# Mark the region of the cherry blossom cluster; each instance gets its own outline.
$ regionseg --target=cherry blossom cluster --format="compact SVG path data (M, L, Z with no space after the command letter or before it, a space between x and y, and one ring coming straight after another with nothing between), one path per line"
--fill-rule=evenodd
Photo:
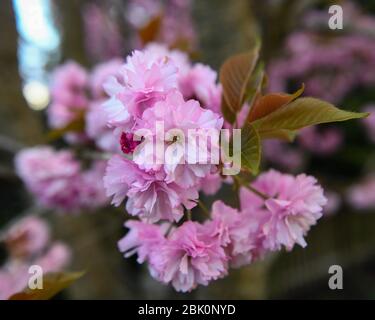
M129 230L126 236L118 242L120 251L127 257L137 253L139 263L147 262L152 277L166 284L170 283L178 291L190 291L198 285L206 285L211 281L226 276L230 267L239 267L250 263L262 257L267 253L285 248L290 251L296 243L305 248L306 244L304 237L310 228L322 215L322 207L326 202L322 189L311 176L307 176L303 174L295 177L272 170L259 176L252 185L270 197L265 199L245 188L240 189L241 210L235 209L228 206L219 200L213 203L211 215L209 219L202 223L194 221L186 221L177 227L172 226L168 223L152 224L142 221L129 220L125 225Z
M305 235L321 216L326 200L322 189L314 178L303 174L296 177L271 170L250 181L234 176L226 176L225 171L231 164L227 157L222 157L222 135L213 135L206 141L207 133L227 131L235 146L235 130L245 123L250 106L245 103L235 125L225 122L221 110L223 88L217 81L217 73L207 65L192 62L186 53L155 43L150 43L141 51L135 50L124 61L116 59L97 66L90 73L74 62L68 62L54 72L51 86L52 102L47 112L49 125L56 131L61 131L69 149L57 150L43 145L23 150L15 157L16 170L29 190L43 207L65 211L93 209L107 204L110 199L115 207L125 203L126 213L139 219L124 223L130 232L119 242L119 249L127 257L137 252L139 263L147 262L152 277L165 284L171 283L176 290L185 292L227 275L229 268L243 266L263 257L266 253L284 249L291 250L295 244L306 247ZM201 193L215 195L224 182L233 185L239 194L240 201L238 208L233 208L218 200L213 203L211 210L206 209L200 198ZM84 152L102 156L85 162L81 157ZM207 155L206 161L196 160L197 153ZM198 206L207 213L206 220L202 216ZM190 139L191 131L196 135ZM77 148L83 152L74 153Z
M284 249L291 250L295 244L306 246L304 236L322 215L322 209L326 202L322 189L313 177L302 175L297 176L287 175L272 170L261 175L249 185L245 184L240 191L240 209L231 208L220 201L215 202L206 221L198 222L194 208L199 204L199 192L207 189L214 192L221 186L220 164L179 162L171 164L147 160L155 158L155 153L148 154L144 137L135 138L140 130L146 129L152 133L151 142L156 140L155 124L159 121L163 122L165 131L178 128L184 132L190 129L220 129L225 125L220 112L221 88L216 82L217 75L212 69L199 63L191 64L185 55L177 51L169 51L162 46L153 44L142 51L134 51L115 75L109 78L104 87L110 97L103 107L107 115L107 121L117 139L122 152L112 156L108 163L104 181L108 196L112 196L112 203L117 206L126 200L126 211L141 220L131 220L125 223L130 232L119 242L119 249L127 257L137 252L139 263L147 262L151 276L163 283L171 283L176 290L185 292L225 276L230 268L248 264L270 252ZM185 160L190 156L188 151L195 148L180 148L181 140L173 138L163 142L170 148L181 151L179 160ZM206 144L205 148L214 148L215 144Z
M51 241L50 236L50 230L47 224L40 218L31 215L20 220L16 223L6 230L1 240L5 243L6 252L8 257L4 264L0 267L0 300L8 299L11 295L21 291L27 287L28 281L30 276L29 269L30 265L37 265L41 267L44 273L55 272L60 271L69 264L71 255L70 249L63 243L56 241Z
M102 181L106 165L104 161L96 161L86 170L81 169L80 163L74 156L70 150L57 151L48 146L39 146L37 147L24 149L17 154L15 161L16 170L28 189L43 207L65 212L75 212L85 209L95 209L108 203Z
M180 163L189 157L188 150L197 150L189 139L187 144L172 140L162 142L168 150L175 148L180 151L180 157L175 163L168 163L163 159L159 162L154 160L155 153L148 154L144 143L134 142L135 132L146 129L152 133L151 144L154 140L156 122L163 123L163 133L176 129L181 130L187 138L189 129L221 130L223 123L222 117L216 111L220 108L221 87L216 84L216 74L210 67L200 64L191 65L188 56L179 51L169 51L163 46L152 44L143 51L135 51L129 56L118 74L109 78L104 85L110 97L103 107L107 114L108 125L113 128L114 133L120 143L122 154L115 155L109 161L104 181L108 196L113 196L113 204L118 205L128 196L126 207L129 214L139 216L153 222L163 219L178 222L182 217L185 209L191 209L197 205L198 193L205 180L209 181L211 192L217 191L220 186L220 178L217 171L217 166L210 163L200 164ZM209 149L216 147L212 142L205 147Z

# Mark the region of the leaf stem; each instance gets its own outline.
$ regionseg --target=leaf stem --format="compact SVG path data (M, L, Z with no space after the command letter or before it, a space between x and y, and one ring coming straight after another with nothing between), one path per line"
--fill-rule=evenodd
M235 180L242 186L246 188L255 194L260 197L264 200L266 200L270 198L268 195L260 191L254 187L249 184L248 184L244 182L237 176L233 176L234 180Z
M205 214L206 216L210 217L210 214L208 209L205 205L201 200L197 200L199 201L197 203L202 210Z
M189 221L193 219L192 218L191 210L187 210L187 218Z

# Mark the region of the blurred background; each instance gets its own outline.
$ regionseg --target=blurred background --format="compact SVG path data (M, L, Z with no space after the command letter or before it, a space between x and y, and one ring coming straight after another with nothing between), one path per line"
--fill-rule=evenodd
M316 176L325 188L329 203L323 218L307 237L308 248L304 249L297 247L290 253L282 252L250 266L231 271L229 276L186 295L177 293L151 279L145 265L139 266L134 257L125 260L117 249L117 242L123 235L124 212L108 207L92 212L72 215L41 211L14 172L13 157L21 148L44 143L48 129L45 112L50 102L49 82L52 70L65 61L73 60L90 70L97 64L115 57L124 57L132 50L151 40L161 41L172 47L184 50L194 59L208 64L217 71L226 57L249 48L256 37L262 38L262 59L267 67L269 91L296 91L304 82L306 94L327 100L347 110L375 110L375 1L262 0L209 0L205 1L183 0L109 0L105 1L83 0L2 0L0 11L0 230L5 230L18 217L29 214L41 215L50 225L52 238L64 242L71 250L70 270L86 270L86 275L57 297L63 299L165 299L176 298L267 299L271 298L374 299L375 295L375 124L374 118L304 130L293 144L269 140L264 146L264 168L273 167L286 172L296 173L305 172ZM344 29L330 31L328 8L333 4L342 5L344 12ZM341 265L344 271L344 290L330 290L328 286L330 265ZM0 267L7 258L5 246L0 244ZM156 38L153 30L156 24L162 30ZM219 191L219 197L229 197L226 189ZM57 141L56 145L61 146L65 142Z

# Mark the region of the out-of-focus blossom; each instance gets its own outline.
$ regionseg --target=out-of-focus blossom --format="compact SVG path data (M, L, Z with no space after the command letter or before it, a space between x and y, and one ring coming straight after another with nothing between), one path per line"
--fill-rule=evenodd
M107 79L112 76L116 77L119 72L119 70L123 63L124 63L122 59L118 58L113 58L107 62L99 64L93 69L90 75L89 81L89 85L91 92L93 100L102 100L103 98L107 98L107 94L106 94L103 86Z
M374 35L375 25L375 20L373 16L364 14L361 10L354 2L350 1L346 1L340 4L343 9L344 18L345 24L345 29L351 32L361 33L363 34ZM304 26L310 29L319 30L325 30L327 26L327 22L330 17L329 11L325 10L310 10L306 15L304 21Z
M327 156L332 154L338 151L338 149L342 146L343 142L343 133L337 128L325 128L320 130L315 126L302 129L298 137L298 141L302 147L315 154L323 156Z
M56 69L52 75L51 86L51 95L52 103L47 110L49 123L52 128L59 128L63 127L76 118L78 114L88 107L87 87L88 85L88 74L81 66L74 62L69 61Z
M191 50L196 49L196 36L193 24L191 10L192 4L192 0L172 0L168 1L152 0L132 0L129 2L127 18L129 22L135 29L139 30L146 26L152 21L159 18L161 19L161 23L158 28L155 41L164 43L171 47L181 46ZM140 44L140 39L136 39L136 43Z
M43 250L49 240L50 235L48 225L42 220L34 216L29 216L19 221L8 230L5 237L5 243L8 251L10 255L19 258L28 258L33 256Z
M375 42L372 37L363 33L348 33L336 35L335 37L328 37L315 31L300 31L291 34L287 40L284 56L276 60L271 63L269 69L269 87L271 92L285 92L290 84L305 82L305 92L310 95L327 100L333 103L339 103L352 91L359 87L372 87L375 83L375 76L372 71L375 66Z
M371 209L375 208L375 175L370 175L360 183L351 187L348 192L348 199L351 205L355 208L360 210Z
M61 271L69 264L71 257L71 252L69 247L62 243L58 242L50 242L49 235L49 228L45 222L38 217L34 216L29 216L18 221L7 230L5 230L5 242L8 256L4 264L0 268L0 300L8 299L12 295L25 289L30 278L29 267L33 265L37 265L41 267L44 274Z
M342 201L342 200L339 194L335 192L331 191L327 191L326 190L325 195L327 199L327 203L324 208L324 215L329 216L335 214L339 209L341 205Z
M115 152L119 151L119 146L117 137L113 133L111 129L107 125L106 114L102 107L103 101L98 101L90 104L89 110L87 112L85 116L85 130L88 137L94 141L97 147L101 150L111 152Z
M211 173L201 179L200 186L201 184L201 190L207 195L212 195L216 194L222 186L223 178L219 173Z
M28 189L36 198L40 204L48 208L66 211L77 211L81 209L104 205L105 193L100 179L104 173L104 168L103 164L101 174L96 171L99 167L93 166L92 169L85 172L81 171L79 162L74 157L70 151L56 151L46 145L22 150L18 153L15 159L16 172L26 185Z
M103 179L105 173L106 167L106 161L100 161L98 160L92 163L90 168L84 171L81 171L80 175L79 208L85 209L85 208L94 210L103 206L109 203L104 186Z
M138 0L133 0L129 2L129 6L127 12L127 18L130 24L134 27L138 29L144 27L148 23L149 23L151 19L161 14L162 10L162 1Z
M59 271L63 269L68 265L71 260L71 251L69 247L63 243L59 242L54 242L44 255L39 258L35 261L35 264L40 265L45 273L55 272Z
M123 40L119 29L113 18L109 16L110 12L107 12L99 6L93 3L85 5L83 12L83 17L85 37L85 48L88 55L95 61L100 61L107 60L122 54L123 46Z
M266 160L273 165L276 165L278 168L286 170L290 172L296 172L302 168L304 164L304 158L302 152L296 148L294 148L287 143L279 140L266 140L263 144L263 153Z

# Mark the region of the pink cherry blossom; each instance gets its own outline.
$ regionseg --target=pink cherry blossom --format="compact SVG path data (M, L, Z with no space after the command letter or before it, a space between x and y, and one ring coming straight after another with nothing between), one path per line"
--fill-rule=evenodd
M109 160L104 181L105 188L108 196L113 197L112 204L119 206L123 200L128 197L126 208L129 213L133 215L137 215L149 222L155 222L161 219L172 221L179 221L183 215L184 207L190 209L196 205L195 201L198 197L198 193L196 189L192 188L182 188L173 182L169 183L165 181L165 174L162 172L146 172L142 170L133 162L121 156L116 155Z
M323 194L323 190L317 183L315 178L301 174L295 177L287 174L282 174L274 169L260 175L252 184L253 187L267 195L269 198L265 200L261 198L245 188L241 189L241 206L261 210L265 213L262 215L261 228L264 239L263 244L264 248L271 250L280 250L281 246L285 246L290 251L296 243L305 248L306 244L304 237L312 225L315 225L317 220L322 216L322 208L327 201Z
M190 70L186 75L181 77L179 82L179 88L185 99L195 99L199 101L204 108L210 109L220 114L221 100L221 94L222 90L220 85L217 84L217 73L208 66L200 63L196 63Z
M206 234L205 229L199 224L195 222L189 221L175 229L159 249L158 251L154 252L154 257L151 268L153 269L152 273L156 278L164 283L171 283L175 290L183 292L191 291L198 285L208 285L210 281L221 278L227 274L227 257L217 238L213 238Z
M223 119L212 111L201 108L198 102L194 100L190 100L185 102L181 94L177 91L170 92L164 101L157 102L154 107L145 111L139 126L142 128L147 128L155 132L155 123L159 121L163 122L165 133L171 130L179 129L185 136L173 142L165 141L165 145L164 170L166 174L166 181L175 183L184 188L188 188L198 184L200 178L203 178L209 174L214 166L209 162L213 159L209 156L216 151L219 152L218 145L219 131L222 127L223 123ZM156 169L161 166L154 166L154 162L146 158L141 148L134 156L134 161L140 166L146 169ZM205 146L200 141L204 139L207 141L207 135L211 131L216 135L217 141L212 141ZM198 155L203 152L207 155L204 163L198 163ZM189 135L189 130L194 130L198 140L188 139ZM170 152L173 148L179 152L174 153ZM197 163L191 163L194 156ZM151 167L148 165L151 161Z
M177 68L167 56L161 57L150 51L134 51L132 55L128 56L125 64L121 69L119 73L119 80L111 76L105 85L106 92L111 98L104 106L108 116L108 122L111 126L129 128L134 124L135 119L140 118L146 109L151 107L158 101L165 98L166 94L177 87Z
M239 267L252 262L260 256L262 250L260 241L258 237L259 229L259 222L257 218L256 213L251 210L245 210L241 212L226 205L221 201L215 201L212 206L212 220L206 224L207 229L212 229L212 234L219 236L222 246L226 248L227 253L230 258L230 265L233 267Z
M164 235L166 231L165 224L162 228L158 225L154 224L150 224L140 221L131 220L125 223L125 225L129 230L125 237L121 239L118 243L119 250L123 253L125 258L129 257L135 253L137 253L138 258L137 259L138 263L143 263L148 260L151 255L153 251L158 251L158 249L166 240Z
M190 71L191 67L191 63L187 53L177 49L169 49L166 45L162 43L153 42L146 45L145 50L155 58L153 59L168 57L178 69L178 79L184 76Z

